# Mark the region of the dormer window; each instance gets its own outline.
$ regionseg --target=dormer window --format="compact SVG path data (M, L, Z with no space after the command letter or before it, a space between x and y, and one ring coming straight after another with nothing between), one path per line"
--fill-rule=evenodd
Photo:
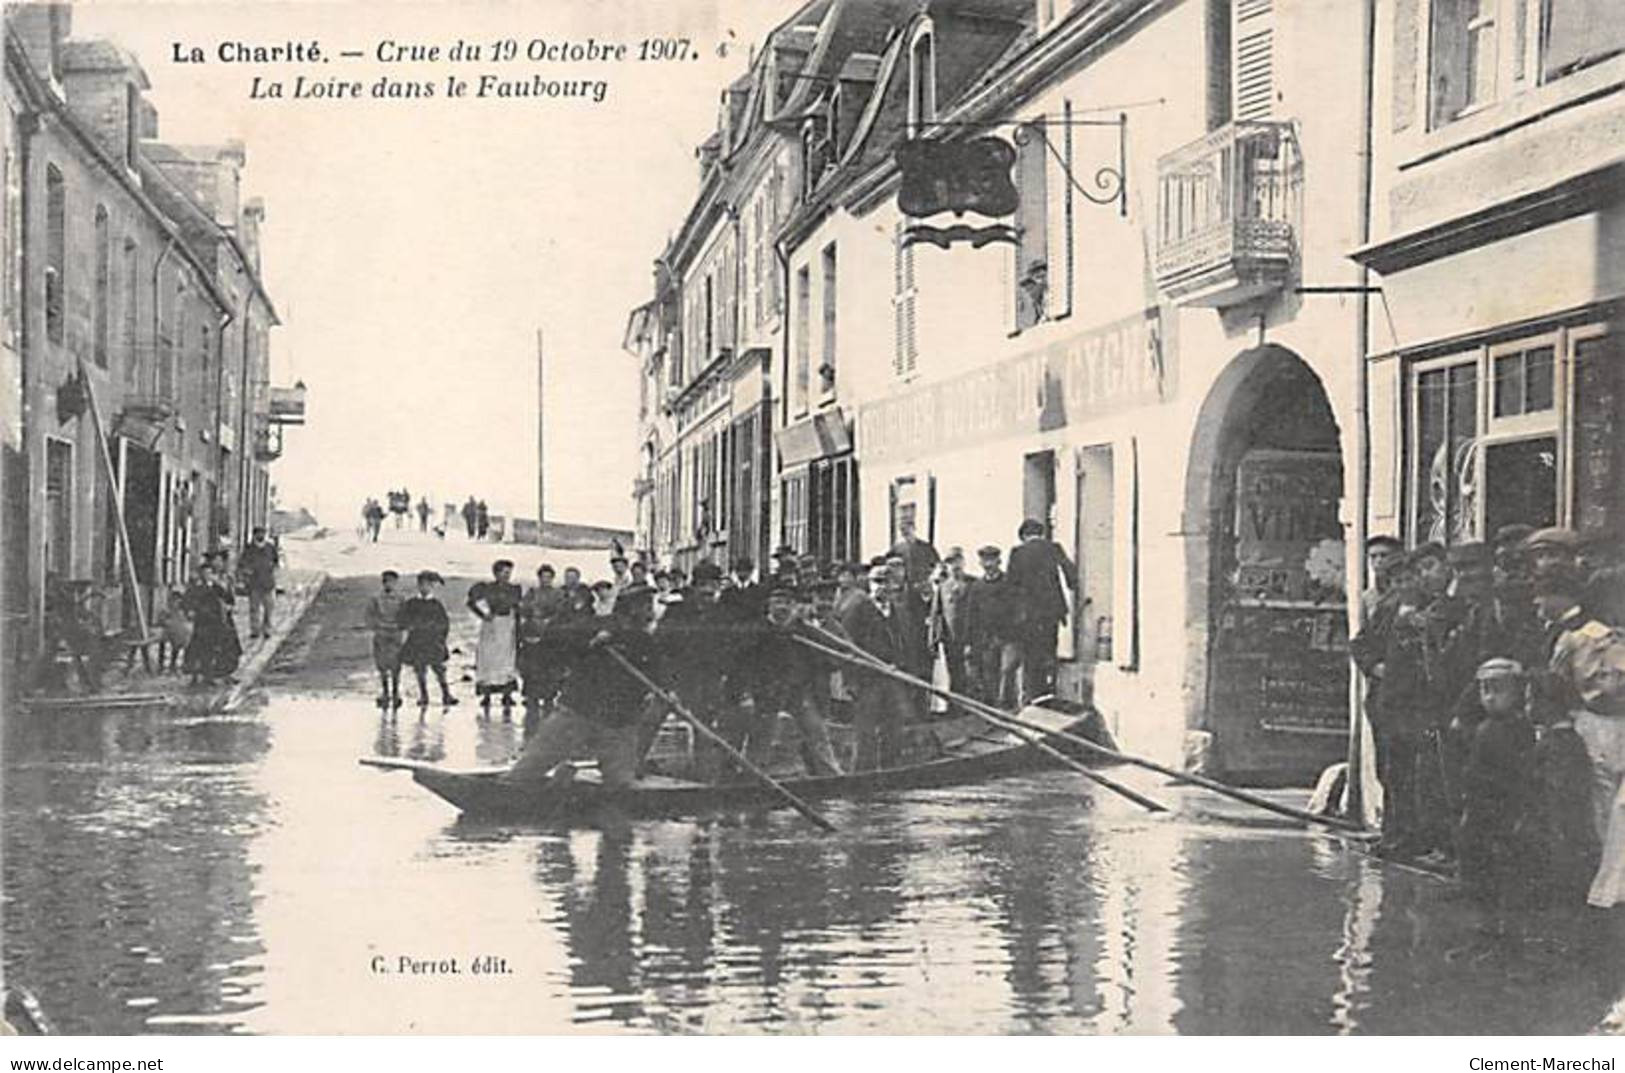
M916 29L909 50L909 82L908 133L910 138L918 138L935 122L937 113L934 36L930 20L923 20Z

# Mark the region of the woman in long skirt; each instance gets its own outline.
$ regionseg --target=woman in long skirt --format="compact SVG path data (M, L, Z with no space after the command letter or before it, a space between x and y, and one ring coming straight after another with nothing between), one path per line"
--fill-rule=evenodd
M231 613L235 598L228 584L222 580L216 564L212 559L203 563L198 577L188 589L182 601L193 622L193 635L186 651L184 667L194 684L201 680L211 682L227 677L235 671L241 655L241 648Z
M514 692L518 685L517 664L517 617L522 594L520 587L511 581L513 563L505 559L493 563L493 580L476 584L469 589L467 605L481 621L477 647L475 682L482 709L489 712L492 694L501 694L503 709L511 709Z

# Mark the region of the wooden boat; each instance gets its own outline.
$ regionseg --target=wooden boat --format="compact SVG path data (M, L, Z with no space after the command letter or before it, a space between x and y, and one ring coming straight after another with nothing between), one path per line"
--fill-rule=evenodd
M471 817L532 821L585 818L604 812L643 818L682 816L724 810L783 806L782 799L757 780L711 783L665 774L650 775L625 790L604 788L594 767L579 765L538 784L505 781L505 769L462 771L388 758L362 758L363 765L411 771L413 780ZM786 772L782 761L767 768L785 787L805 800L857 797L886 792L967 784L1055 765L1055 761L1019 738L970 716L914 724L901 766L870 772L828 776L808 776ZM1067 731L1111 747L1110 737L1097 713L1070 707L1033 705L1022 711L1022 717L1057 731ZM1048 743L1072 756L1087 760L1087 750L1054 738Z

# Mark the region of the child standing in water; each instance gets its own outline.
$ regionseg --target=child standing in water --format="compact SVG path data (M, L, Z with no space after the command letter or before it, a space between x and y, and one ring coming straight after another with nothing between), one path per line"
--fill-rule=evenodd
M449 706L458 702L448 688L445 667L448 657L447 642L449 619L446 609L432 590L444 581L435 571L423 570L417 576L417 595L405 601L401 608L400 624L405 631L405 640L401 652L401 661L413 668L418 686L418 703L423 708L429 704L425 670L432 669L440 688L442 703Z
M399 575L395 570L385 570L381 576L381 591L370 600L367 607L366 624L372 635L372 650L382 687L377 703L380 708L390 710L400 707L399 684L403 638L401 619L403 600L395 590Z

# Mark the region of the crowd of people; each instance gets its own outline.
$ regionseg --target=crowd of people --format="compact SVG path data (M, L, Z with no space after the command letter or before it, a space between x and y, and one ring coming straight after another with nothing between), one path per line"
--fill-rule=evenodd
M249 639L270 636L281 550L263 527L256 527L233 563L228 548L204 552L186 585L160 593L146 636L134 638L126 650L126 673L138 657L147 671L186 674L192 685L215 684L231 679L244 652L235 618L238 595L247 596ZM87 582L47 579L45 634L39 685L49 690L66 686L66 682L51 681L59 653L65 646L81 689L92 694L102 691L102 675L109 658L107 640L102 631L103 616L95 602L99 592Z
M491 578L470 587L465 605L480 622L473 684L483 713L521 703L537 729L510 778L539 778L581 751L594 753L611 785L632 782L667 711L618 659L624 658L705 720L732 748L746 753L782 712L795 721L809 774L888 767L897 762L903 722L926 715L928 694L885 675L857 669L802 642L845 644L927 682L940 656L953 690L1011 708L1054 689L1056 632L1067 613L1066 586L1076 587L1076 567L1036 520L1022 523L1005 571L1001 547L979 548L980 574L969 574L961 548L941 555L906 522L893 549L867 562L826 563L781 546L765 573L743 557L724 568L704 560L685 573L612 554L609 576L588 582L578 569L543 564L528 591L514 580L511 560L496 561ZM402 600L392 570L367 609L385 709L401 707L400 668L413 667L420 705L430 704L427 676L436 675L443 703L456 703L445 683L447 617L432 571L418 575L418 597ZM831 745L828 723L838 710L848 714L857 738L855 756L842 760ZM701 747L700 766L715 779L739 774L725 752Z
M1618 538L1582 540L1570 529L1505 526L1490 543L1426 544L1408 551L1394 538L1376 537L1367 544L1373 582L1364 602L1365 621L1350 649L1367 682L1367 703L1384 803L1381 854L1455 870L1497 927L1509 920L1509 910L1536 905L1625 905L1625 579Z

